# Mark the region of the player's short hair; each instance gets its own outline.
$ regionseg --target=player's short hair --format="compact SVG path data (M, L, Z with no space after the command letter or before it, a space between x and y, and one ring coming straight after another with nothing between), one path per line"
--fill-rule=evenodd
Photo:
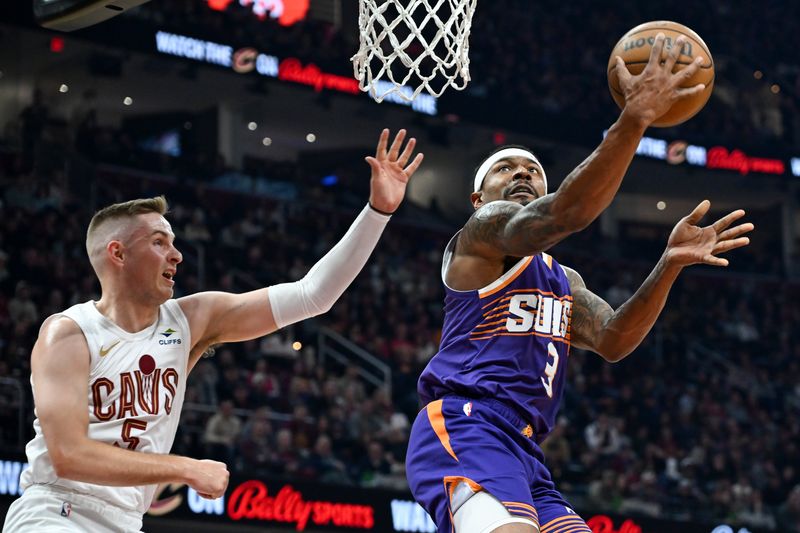
M529 152L539 159L535 152L526 146L518 144L507 144L505 145L498 146L485 156L474 168L472 173L473 177L477 174L483 164L493 156L499 152L503 150L510 149L515 149L524 150Z
M136 199L120 203L112 204L97 211L91 220L87 232L87 236L93 234L94 230L107 221L116 219L132 217L136 215L155 212L163 216L168 210L168 204L165 197L163 195L155 197L140 199Z
M113 204L103 208L96 212L89 224L87 231L86 241L87 253L91 256L93 251L91 249L93 237L97 234L99 228L108 222L133 217L140 214L155 213L162 215L166 214L168 210L168 203L165 197L162 195L155 197L131 200L125 202Z

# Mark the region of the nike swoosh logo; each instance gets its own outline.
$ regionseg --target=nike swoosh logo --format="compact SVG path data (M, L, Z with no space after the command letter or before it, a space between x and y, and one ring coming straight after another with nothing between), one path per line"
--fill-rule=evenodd
M106 348L102 346L100 348L99 353L100 357L104 357L120 342L122 341L118 340Z

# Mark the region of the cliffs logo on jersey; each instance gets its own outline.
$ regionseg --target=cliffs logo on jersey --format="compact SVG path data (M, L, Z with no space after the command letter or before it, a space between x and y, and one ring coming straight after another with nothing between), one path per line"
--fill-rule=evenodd
M160 334L166 338L164 339L159 339L158 343L163 346L172 345L178 345L182 344L182 340L179 338L169 338L174 334L178 332L174 330L169 328L164 331Z
M170 414L179 384L179 373L173 368L156 368L155 359L149 353L139 357L139 370L121 373L117 384L107 377L100 377L91 384L94 416L100 421L109 421L115 418L120 419L148 414L153 415L158 414L162 408L166 414Z
M544 292L533 289L519 289L508 293L503 297L486 305L483 322L474 328L471 340L487 339L499 335L533 335L545 337L558 342L569 342L572 296L555 297L552 292Z

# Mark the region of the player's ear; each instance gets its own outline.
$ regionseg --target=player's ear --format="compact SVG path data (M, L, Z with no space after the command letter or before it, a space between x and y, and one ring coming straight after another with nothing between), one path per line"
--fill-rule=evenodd
M470 199L472 204L475 209L477 209L483 205L484 203L482 199L482 191L478 191L471 193Z
M109 260L113 263L122 263L124 260L124 246L120 241L116 240L111 240L107 245L107 253Z

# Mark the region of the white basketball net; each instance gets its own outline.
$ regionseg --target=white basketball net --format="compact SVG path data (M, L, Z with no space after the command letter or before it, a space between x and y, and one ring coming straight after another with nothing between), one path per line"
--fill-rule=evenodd
M393 94L406 101L411 101L423 90L438 98L449 86L462 91L469 83L469 34L477 0L359 0L360 49L353 57L354 74L362 91L368 92L379 102Z

